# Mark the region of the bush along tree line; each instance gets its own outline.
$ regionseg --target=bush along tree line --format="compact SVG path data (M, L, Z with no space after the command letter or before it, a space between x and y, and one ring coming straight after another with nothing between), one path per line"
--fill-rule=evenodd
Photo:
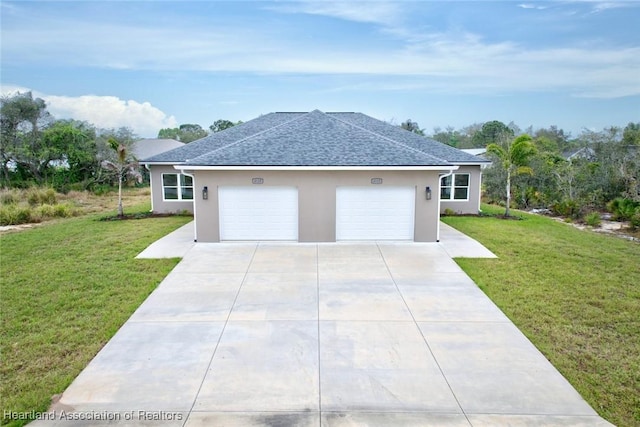
M631 221L632 228L640 228L640 123L630 123L623 128L611 127L598 131L584 130L575 138L555 126L535 130L530 128L523 131L513 123L505 124L499 121L492 121L482 124L474 124L458 130L448 126L445 130L436 127L429 137L457 148L487 148L486 158L493 162L483 172L484 201L504 205L508 215L508 208L531 209L548 209L554 214L595 225L599 224L598 212L610 211L614 220ZM400 126L422 135L428 134L415 123L409 119Z
M1 97L0 112L1 131L0 138L0 179L2 188L27 188L33 186L48 186L63 194L71 190L98 190L115 185L118 181L118 172L104 167L103 162L117 162L118 152L111 148L110 140L114 140L127 147L131 147L137 138L131 130L124 127L117 129L99 129L89 123L75 120L57 120L48 112L44 101L28 92Z
M132 181L128 178L141 178L133 172L138 168L133 149L134 142L140 139L131 129L124 127L117 129L100 129L89 123L70 119L55 119L48 111L44 100L33 97L31 91L0 97L0 188L28 188L32 186L48 186L63 194L71 190L87 190L98 192ZM160 130L157 138L172 138L186 143L209 135L199 125L185 124L177 128ZM237 124L228 120L217 120L209 128L211 132L221 131Z

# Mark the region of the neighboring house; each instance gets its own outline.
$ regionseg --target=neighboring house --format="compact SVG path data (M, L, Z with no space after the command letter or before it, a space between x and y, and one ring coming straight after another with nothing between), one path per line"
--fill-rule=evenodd
M171 139L155 139L150 138L146 139L142 139L134 142L132 149L134 157L139 160L149 158L170 150L183 146L185 143Z
M464 152L471 155L476 156L487 161L488 162L480 166L482 167L480 168L484 169L492 164L491 160L487 159L487 151L486 147L483 148L482 148L460 149Z
M464 213L478 213L480 204L481 165L486 161L456 149L360 113L326 113L316 110L308 113L292 112L267 114L178 148L143 160L151 172L152 209L156 212L194 211L197 242L212 242L242 240L284 240L306 242L330 242L346 240L403 240L430 242L439 240L439 212L447 208Z
M591 160L595 159L596 155L595 150L589 147L583 147L578 149L577 149L563 153L563 157L567 160L582 159Z
M476 156L483 156L485 155L487 151L486 147L482 148L478 148L462 149L460 150L462 151L469 154Z

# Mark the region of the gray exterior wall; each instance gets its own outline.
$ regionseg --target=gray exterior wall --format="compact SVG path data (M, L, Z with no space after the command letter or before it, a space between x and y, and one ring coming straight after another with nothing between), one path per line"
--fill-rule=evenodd
M199 242L216 242L220 240L219 221L218 188L224 186L252 186L252 178L264 178L263 186L295 186L298 190L298 238L300 242L334 242L336 238L336 187L341 186L416 186L414 240L418 242L433 242L437 240L439 215L437 194L433 194L432 200L426 200L424 187L429 186L433 189L439 188L439 171L433 171L206 171L189 171L194 177L196 237ZM202 190L204 186L208 187L208 200L202 200ZM371 178L383 178L383 184L371 184Z
M152 211L155 213L176 213L186 211L193 213L193 201L163 200L162 183L162 173L170 173L175 174L180 172L171 165L150 165L149 167L151 187L152 207ZM197 194L193 196L197 198Z
M478 164L474 166L460 166L458 170L454 171L454 174L469 173L470 175L469 199L466 201L441 201L440 212L443 213L447 208L451 209L457 213L464 214L478 214L480 209L481 191L481 168ZM439 191L437 195L439 198Z

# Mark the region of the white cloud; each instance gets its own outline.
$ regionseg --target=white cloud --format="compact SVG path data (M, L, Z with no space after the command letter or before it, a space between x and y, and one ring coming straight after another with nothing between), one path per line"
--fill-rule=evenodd
M460 28L439 32L432 28L407 24L407 16L412 14L411 3L395 2L305 2L266 4L263 8L282 13L297 13L322 16L370 24L387 36L380 44L375 37L363 41L363 34L354 32L353 39L345 37L344 42L331 44L320 38L314 38L283 21L256 20L242 23L242 32L232 19L207 22L195 21L185 29L177 18L174 26L130 20L99 20L93 15L83 17L59 15L55 17L33 14L28 15L30 25L15 24L3 26L3 60L37 66L44 62L51 66L186 72L196 71L233 73L331 75L356 75L411 79L411 84L440 91L475 93L487 92L562 90L579 96L612 97L639 95L640 86L636 71L640 68L640 48L621 43L558 43L535 46L524 46L508 39L488 39ZM154 106L109 97L101 100L112 116L122 110L152 112ZM596 10L627 6L634 2L583 2ZM519 3L521 8L544 8L536 2ZM169 121L160 111L155 121ZM88 103L97 104L98 99L88 99ZM123 113L121 120L129 120L129 116ZM77 114L90 114L81 110Z
M142 137L155 137L160 129L177 127L177 122L174 116L170 116L148 102L140 102L133 100L123 100L114 96L85 95L76 97L51 95L40 93L36 91L32 91L34 97L42 98L46 103L48 111L57 119L72 119L89 122L99 128L113 128L126 127L130 128L138 135ZM31 89L13 85L2 85L2 95L10 95L19 92L27 92Z
M302 1L302 2L279 4L267 7L268 9L286 13L300 13L326 16L350 21L359 22L372 23L384 25L391 25L396 22L402 14L403 3L382 1L348 2L343 2L325 1L321 2L315 1Z
M544 10L548 8L547 6L543 6L534 4L528 4L522 3L524 4L519 4L518 7L525 9L529 9Z
M44 98L49 106L49 110L55 117L71 117L78 120L85 120L99 127L104 128L131 127L139 136L156 136L159 129L169 127L177 127L176 118L168 115L148 102L138 102L134 100L123 100L114 96L104 96L86 95L78 97L50 96Z

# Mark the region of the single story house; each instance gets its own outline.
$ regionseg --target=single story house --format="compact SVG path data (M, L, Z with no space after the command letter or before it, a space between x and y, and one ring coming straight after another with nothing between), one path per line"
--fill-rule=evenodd
M439 213L447 208L462 213L478 213L480 204L481 167L485 160L360 113L346 112L325 113L316 110L309 112L279 112L267 114L175 149L142 160L151 174L152 211L159 212L193 211L195 219L195 240L202 242L257 240L281 240L305 242L331 242L347 240L401 240L431 242L439 240Z

